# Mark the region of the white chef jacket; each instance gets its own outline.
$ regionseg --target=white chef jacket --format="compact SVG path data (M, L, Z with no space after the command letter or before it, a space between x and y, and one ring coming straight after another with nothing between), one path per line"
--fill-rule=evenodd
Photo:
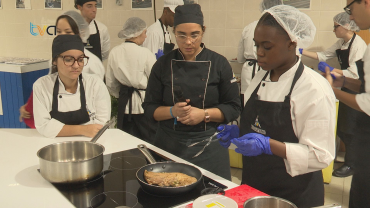
M254 37L254 32L257 25L258 21L254 21L245 27L242 33L242 36L239 42L238 49L237 61L240 63L244 63L242 68L241 75L241 93L243 94L246 90L250 83L252 78L253 64L252 66L248 65L249 61L246 62L246 59L257 59L257 54L255 44L253 39ZM258 64L256 64L256 73L258 69Z
M96 20L95 20L97 24L98 30L99 28L101 47L102 59L104 60L108 58L110 47L110 38L108 30L106 26L102 23ZM90 35L96 34L97 32L94 22L94 20L92 20L89 25Z
M285 163L287 172L292 176L299 175L315 171L320 170L326 167L333 161L335 152L335 135L336 113L336 99L331 87L325 78L311 69L305 66L303 73L296 83L292 92L290 104L291 106L291 118L294 131L300 143L286 143L286 156ZM269 74L266 78L264 87L261 86L258 91L258 95L262 101L277 102L283 102L290 89L295 74L301 60L300 60L290 69L280 76L278 82L271 82ZM244 99L246 103L255 89L266 74L266 71L260 70L257 74L244 94Z
M39 133L46 137L53 138L57 136L65 124L55 119L51 118L50 112L52 111L53 91L54 86L58 73L52 73L54 74L47 75L40 78L33 84L33 106L35 126ZM110 119L111 109L111 103L108 91L102 80L95 75L82 73L86 100L86 106L91 120L83 125L92 124L99 124L103 125ZM58 109L61 112L65 112L78 110L81 108L80 95L80 87L78 82L77 92L73 94L66 91L63 83L59 80ZM59 95L63 96L59 99Z
M364 69L365 89L366 93L357 94L355 98L356 98L356 101L362 111L363 111L368 115L370 116L370 45L368 45L364 55L362 59L364 62Z
M164 29L165 33L165 37L164 38L164 33L161 26L161 23L158 19L157 21L147 28L147 32L146 33L147 37L144 42L143 45L145 47L149 49L153 54L157 53L159 49L164 50L163 45L164 47L164 42L169 43L170 43L171 38L169 30L168 32L165 25L162 25Z
M148 49L131 42L124 42L111 50L108 60L107 70L106 77L106 84L111 94L117 98L119 97L120 86L121 84L127 86L137 88L135 89L146 89L149 77L152 67L156 61L155 55ZM140 90L141 98L135 91L132 95L132 114L143 114L144 111L141 105L144 100L145 96L145 90ZM129 113L129 105L126 105L125 113Z
M348 70L343 70L343 74L344 76L356 79L359 79L357 67L355 63L357 61L361 59L362 59L366 49L366 44L362 38L358 35L356 35L351 47L349 57L349 64L350 66L346 69ZM340 39L325 51L323 52L317 52L318 58L321 63L321 61L325 62L329 59L334 57L337 58L336 50L339 49L344 50L348 49L351 40L350 40L345 43L344 44L344 40L340 38Z
M84 54L89 57L89 59L87 65L83 67L83 72L85 73L92 74L96 74L102 80L104 79L105 73L105 69L103 65L101 60L94 54L88 50L86 49L84 49Z

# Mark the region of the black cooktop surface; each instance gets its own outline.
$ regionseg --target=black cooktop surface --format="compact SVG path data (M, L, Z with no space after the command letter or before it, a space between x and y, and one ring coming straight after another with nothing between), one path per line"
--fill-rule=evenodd
M137 170L148 163L143 154L137 148L133 149L106 155L104 155L104 166L102 174L96 178L83 184L71 184L59 185L53 184L68 200L78 208L158 208L173 207L188 202L192 201L201 195L202 190L206 188L217 188L226 189L227 187L203 175L203 181L194 189L184 194L176 196L159 196L148 194L142 190L137 180L136 175ZM163 161L169 161L152 150L151 152L158 162Z

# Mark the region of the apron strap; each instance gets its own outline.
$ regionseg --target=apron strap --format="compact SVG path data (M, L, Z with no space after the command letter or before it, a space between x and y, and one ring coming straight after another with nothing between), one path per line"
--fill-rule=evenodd
M59 76L57 76L54 86L53 91L53 98L52 107L52 111L57 112L58 112L58 103L59 85ZM84 88L82 81L82 74L79 75L80 93L81 109L86 109L86 100Z
M253 79L256 73L255 71L257 63L257 60L255 59L246 59L246 62L249 61L248 65L251 66L253 65L252 75L252 79ZM258 66L258 71L260 71L260 66Z
M293 79L293 80L289 94L287 95L285 99L288 100L290 100L290 97L292 93L294 87L297 81L301 76L303 72L304 68L304 66L302 62L300 62L300 63Z
M164 43L166 43L166 36L164 35L166 35L163 25L162 21L159 19L158 19L160 23L163 33L164 37ZM170 43L172 43L171 38L168 39L170 39Z

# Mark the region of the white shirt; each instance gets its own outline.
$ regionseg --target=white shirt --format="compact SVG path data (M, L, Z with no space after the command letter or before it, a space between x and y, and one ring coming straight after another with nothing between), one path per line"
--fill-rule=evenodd
M99 30L101 46L102 59L104 60L108 58L110 47L110 38L108 30L106 26L102 23L96 20L95 19L98 28ZM89 25L90 35L96 34L97 32L94 22L94 20L92 20Z
M368 115L370 116L370 45L368 45L364 55L362 59L364 62L364 69L365 89L366 93L357 94L355 98L356 98L356 101L362 111L363 111Z
M52 109L53 91L54 86L58 73L47 75L40 78L33 84L33 105L35 125L38 132L46 137L53 138L57 136L65 124L55 119L51 118L50 113ZM95 75L91 75L82 73L85 93L87 109L89 111L90 121L83 125L92 124L100 124L104 125L110 118L111 110L111 103L108 91L102 80ZM66 91L63 83L59 80L58 109L58 111L63 112L75 111L81 108L80 95L80 87L78 83L77 92L73 94ZM60 99L59 95L63 95Z
M121 84L127 86L137 88L135 89L146 89L149 77L152 67L156 61L156 58L154 54L146 48L130 42L126 42L113 48L110 53L108 60L107 70L106 77L106 84L111 94L117 98L119 97L120 86ZM135 91L132 95L132 114L143 114L144 111L141 105L144 100L145 96L145 91L140 90L141 98ZM125 112L128 113L129 106L127 103Z
M343 70L343 74L344 76L356 79L359 79L357 67L355 63L357 61L361 59L362 59L366 49L366 44L362 38L358 35L356 35L351 47L349 57L349 66L347 70ZM320 62L322 61L326 63L327 59L333 58L337 58L336 50L339 49L344 50L348 49L351 40L347 41L345 44L343 39L339 39L339 40L326 50L327 51L321 52L317 52L318 58Z
M94 54L88 50L86 49L84 49L84 54L89 57L89 59L87 65L83 67L83 72L85 73L92 74L96 74L102 80L104 79L105 73L105 69L103 65L101 60Z
M241 75L241 93L243 94L246 90L250 83L252 79L253 64L252 66L248 65L249 61L246 62L246 59L257 59L257 56L255 44L253 39L254 37L254 32L257 25L258 21L254 21L245 27L242 33L242 36L239 42L238 49L237 61L240 63L244 63L242 68ZM255 71L257 72L258 68L258 64L256 64L256 68Z
M164 47L164 42L169 43L170 43L171 37L169 31L168 32L165 25L162 25L164 29L164 31L162 29L161 24L159 20L157 20L157 21L147 28L147 32L146 33L147 37L144 42L143 45L145 47L149 49L153 54L157 53L159 49L164 50L163 45ZM165 32L166 36L166 39L164 36L164 32Z
M332 89L327 80L323 78L320 74L305 66L305 69L296 84L291 95L291 118L294 131L300 143L286 143L286 153L287 159L285 159L286 171L292 176L299 175L323 169L329 165L334 158L335 150L336 100ZM273 102L283 102L287 94L289 93L293 78L301 60L299 60L292 68L280 76L278 82L271 82L269 75L264 82L266 86L259 88L258 94L261 100ZM244 94L244 99L246 103L253 92L265 75L266 71L261 70L257 74Z

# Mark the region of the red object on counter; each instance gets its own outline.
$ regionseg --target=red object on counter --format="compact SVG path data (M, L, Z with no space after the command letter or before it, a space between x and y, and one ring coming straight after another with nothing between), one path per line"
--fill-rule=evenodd
M247 185L241 185L239 186L225 191L225 196L226 196L232 199L237 202L238 206L238 208L243 208L244 202L249 199L253 197L260 196L269 196L269 195L256 189L251 187ZM193 207L191 203L184 208L191 208Z
M31 117L28 119L24 118L23 120L27 126L33 129L35 129L35 124L33 114L33 92L31 92L31 94L27 102L27 105L25 106L25 110L29 112Z
M225 191L225 196L226 196L232 199L237 202L239 208L243 208L243 205L245 201L253 197L260 196L269 196L269 195L254 188L247 185L240 185L240 186L233 188L229 190Z

